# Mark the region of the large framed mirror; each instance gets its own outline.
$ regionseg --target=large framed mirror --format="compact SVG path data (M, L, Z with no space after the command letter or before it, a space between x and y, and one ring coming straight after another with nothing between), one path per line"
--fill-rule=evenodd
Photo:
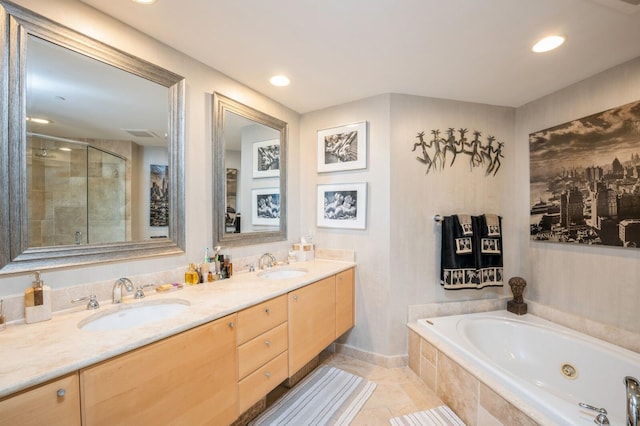
M286 240L287 236L286 205L287 198L286 185L286 168L288 133L287 123L218 93L213 94L214 127L214 198L213 214L214 244L232 246L255 244Z
M3 201L0 205L0 273L11 273L184 252L184 78L158 66L99 42L7 1L0 0L0 40L4 53L0 57L0 112L2 120L0 132L0 195Z

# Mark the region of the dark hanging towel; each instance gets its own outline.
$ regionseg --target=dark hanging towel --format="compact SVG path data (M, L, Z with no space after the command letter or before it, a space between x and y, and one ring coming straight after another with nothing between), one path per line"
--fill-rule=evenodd
M441 284L446 289L457 289L474 288L479 289L489 286L503 286L501 222L501 218L496 215L471 216L467 215L444 216L442 224L441 265Z

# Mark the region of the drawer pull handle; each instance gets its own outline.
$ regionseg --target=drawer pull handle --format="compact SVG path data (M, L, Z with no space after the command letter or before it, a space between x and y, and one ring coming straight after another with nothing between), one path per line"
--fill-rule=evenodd
M294 295L293 298L294 300L298 300L298 295Z
M266 308L265 311L266 314L270 314L270 308Z
M265 375L268 379L269 378L271 377L271 373L270 372L266 372Z
M229 322L229 328L233 329L235 327L235 323L233 322Z
M266 346L269 347L271 343L270 340L266 340L265 343Z
M64 397L66 394L66 390L62 388L60 389L58 389L56 393L58 398L59 397L61 398Z

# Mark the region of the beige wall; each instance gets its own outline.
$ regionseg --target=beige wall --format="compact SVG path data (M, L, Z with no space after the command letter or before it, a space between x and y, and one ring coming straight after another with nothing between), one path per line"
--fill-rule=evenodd
M312 233L316 244L321 247L355 250L358 267L356 274L356 327L347 334L346 343L363 350L384 355L403 353L404 348L390 348L390 319L392 314L389 303L390 291L389 279L391 274L389 223L391 219L389 202L390 184L389 143L390 126L389 95L383 95L306 114L302 117L300 129L300 156L301 182L300 201L301 235ZM317 131L360 121L369 121L368 169L317 174ZM367 214L365 230L348 230L316 227L317 184L357 183L367 182Z
M493 213L511 217L510 203L513 194L505 184L508 180L509 164L513 162L514 126L515 109L421 97L393 94L379 96L303 115L301 123L301 151L302 187L309 189L301 194L301 222L303 235L307 226L313 229L314 239L320 246L355 249L357 263L356 326L343 341L348 345L381 355L392 356L406 353L406 336L407 306L413 304L494 297L503 293L502 289L443 291L439 284L439 226L433 222L433 214L475 213ZM411 151L418 132L440 129L444 132L448 127L464 127L495 136L507 145L503 166L495 177L485 177L484 170L470 171L468 157L457 159L453 167L425 175L426 166L415 160L416 153ZM363 170L317 174L316 131L362 120L369 121L368 168ZM368 182L367 230L343 230L315 228L316 185L328 183ZM505 236L507 275L515 270L515 244L511 231Z
M528 241L529 215L529 192L524 190L516 192L514 218L517 223L515 230L518 234L523 273L530 283L525 297L566 312L635 332L640 332L640 322L638 318L640 298L640 250L609 247L590 247ZM517 111L516 121L517 149L515 155L516 173L511 176L517 188L526 188L529 180L528 151L528 137L530 133L586 116L640 99L640 58L633 60L521 107ZM637 148L640 153L640 140Z
M510 293L507 285L503 288L444 290L439 283L441 226L433 221L434 214L445 215L464 213L476 215L494 213L503 216L503 247L504 273L507 280L517 273L517 246L514 239L512 201L515 188L510 184L513 174L514 152L514 109L487 105L404 95L393 95L391 105L391 189L390 256L394 265L390 276L392 316L392 347L396 350L406 346L406 333L401 332L407 317L407 305L489 298ZM416 160L420 149L411 153L418 132L424 131L426 140L431 140L431 131L439 129L444 138L449 127L468 129L467 138L472 140L474 131L480 131L483 144L487 143L485 138L490 135L505 144L502 164L496 175L486 176L485 167L470 168L469 156L459 154L451 167L451 154L447 155L446 166L440 171L432 170L426 175L427 166Z

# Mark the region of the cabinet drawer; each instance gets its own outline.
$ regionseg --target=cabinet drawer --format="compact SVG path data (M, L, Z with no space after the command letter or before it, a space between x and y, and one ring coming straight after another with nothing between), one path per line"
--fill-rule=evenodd
M239 412L241 413L245 411L275 388L287 378L287 350L263 366L239 382Z
M259 367L272 359L287 349L288 345L288 333L287 324L286 322L264 333L240 346L238 350L239 379L242 379Z
M271 329L287 320L287 295L282 295L246 309L242 311L238 312L237 343L240 345L258 336L268 330Z

